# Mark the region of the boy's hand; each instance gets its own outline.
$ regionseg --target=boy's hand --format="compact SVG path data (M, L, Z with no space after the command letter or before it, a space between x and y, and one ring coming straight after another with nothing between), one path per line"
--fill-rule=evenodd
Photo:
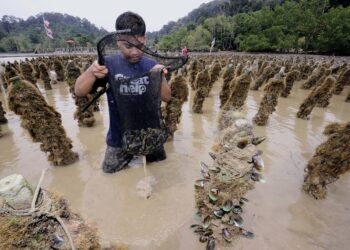
M162 69L162 70L164 74L164 75L168 74L168 71L164 65L158 64L156 65L151 69Z
M103 65L99 65L97 61L94 61L92 65L89 67L88 72L89 72L96 78L103 78L107 75L108 71L107 67Z

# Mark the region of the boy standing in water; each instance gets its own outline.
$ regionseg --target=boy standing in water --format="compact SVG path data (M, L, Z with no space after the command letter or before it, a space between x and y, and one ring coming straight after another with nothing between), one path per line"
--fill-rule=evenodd
M105 58L107 66L99 65L96 60L85 72L80 75L76 81L75 88L75 94L78 96L85 96L90 92L96 80L103 78L107 75L114 77L131 77L148 72L152 69L164 67L153 60L143 56L143 52L131 44L125 41L118 41L117 45L120 50L118 54ZM102 167L104 172L109 173L113 173L124 169L132 159L133 155L129 154L122 149L122 139L118 117L118 111L114 95L113 96L112 88L108 88L106 93L108 102L110 124L106 139L107 147ZM131 12L125 12L118 17L116 21L116 31L129 30L131 34L123 34L126 40L134 41L136 37L137 42L144 44L146 40L145 36L146 28L144 21L138 14ZM166 156L163 146L145 157L149 162L164 160ZM167 102L171 99L171 95L170 89L164 77L161 86L161 100Z

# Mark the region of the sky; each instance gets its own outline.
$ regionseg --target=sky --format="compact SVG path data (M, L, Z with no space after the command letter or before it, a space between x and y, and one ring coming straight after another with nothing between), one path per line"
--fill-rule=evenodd
M118 15L126 11L132 11L137 13L143 17L146 23L146 27L147 31L157 31L170 21L175 21L185 16L192 10L198 7L203 3L209 2L212 0L173 0L169 1L163 0L126 0L122 1L118 0L97 0L93 1L89 0L1 0L0 9L0 18L4 15L10 15L25 19L43 12L56 12L64 14L68 14L76 17L85 18L98 27L102 27L109 31L114 31L115 20Z

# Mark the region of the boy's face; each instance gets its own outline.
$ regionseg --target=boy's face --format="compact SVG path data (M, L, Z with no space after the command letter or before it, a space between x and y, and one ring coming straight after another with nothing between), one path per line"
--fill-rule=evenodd
M137 45L139 45L141 42L142 46L144 44L146 40L144 36L130 36L126 35L122 37L123 40L117 42L117 44L122 54L126 60L130 63L137 63L141 58L143 54L144 53L132 44Z

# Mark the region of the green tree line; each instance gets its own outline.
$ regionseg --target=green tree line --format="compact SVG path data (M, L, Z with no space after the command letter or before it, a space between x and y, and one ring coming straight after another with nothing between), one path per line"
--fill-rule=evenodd
M74 17L66 14L56 13L42 13L35 16L31 16L26 20L12 16L4 15L0 20L0 52L32 52L37 49L42 50L46 49L63 48L67 47L67 40L72 39L76 42L76 46L88 47L95 46L97 39L107 32L107 31L92 24L86 19L82 19L78 17ZM43 17L50 22L50 27L53 32L54 40L47 37L43 24Z
M159 39L158 44L159 49L168 50L178 50L185 46L194 51L208 51L212 41L215 37L215 48L219 50L229 50L236 49L241 51L258 52L294 52L298 51L322 53L350 54L350 12L349 1L309 0L290 1L290 0L274 6L265 6L256 11L250 11L246 13L239 13L232 15L221 15L205 19L202 24L198 25L188 24Z

